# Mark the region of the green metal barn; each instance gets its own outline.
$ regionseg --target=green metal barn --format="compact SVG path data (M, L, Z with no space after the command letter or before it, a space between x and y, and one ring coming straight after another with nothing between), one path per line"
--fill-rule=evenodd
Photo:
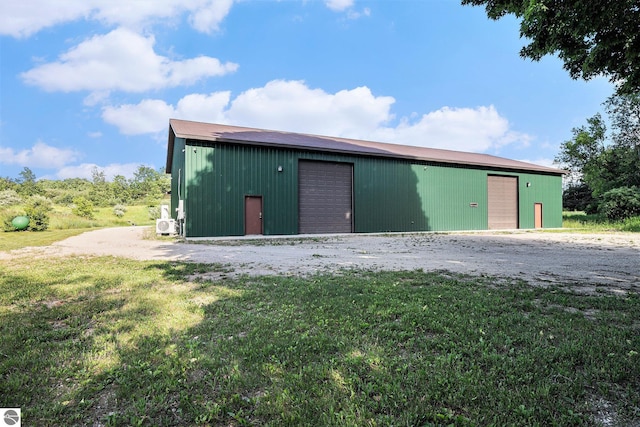
M184 237L226 236L254 234L274 235L465 230L554 228L562 226L562 170L483 154L389 144L332 137L246 128L171 119L169 129L166 171L172 175L171 213Z

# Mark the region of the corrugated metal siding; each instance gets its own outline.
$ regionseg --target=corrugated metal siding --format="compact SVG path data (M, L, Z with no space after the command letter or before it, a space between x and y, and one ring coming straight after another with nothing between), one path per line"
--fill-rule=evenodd
M171 176L171 214L174 219L176 218L176 210L178 206L178 201L180 197L184 197L185 187L185 154L183 151L185 147L185 140L181 138L175 138L174 145L174 151L172 159Z
M426 217L416 174L412 167L411 162L393 159L367 158L357 158L354 162L354 221L355 231L360 233L395 231L412 231L427 230L429 225Z
M206 230L217 220L216 210L216 206L210 202L210 187L209 183L213 181L214 177L214 167L213 162L215 158L214 154L215 150L213 147L193 146L187 141L185 152L185 181L186 185L185 194L185 225L187 236L207 236L200 230Z
M421 196L424 202L424 211L429 221L429 230L445 231L450 230L471 230L486 229L487 220L486 171L471 168L438 166L432 165L416 166L416 174L419 178Z
M292 153L281 150L220 144L213 147L196 146L196 153L191 146L187 149L188 159L189 181L188 190L189 196L187 220L187 236L192 237L203 236L242 235L244 231L244 195L263 195L263 234L295 234L297 230L297 166L293 159ZM278 172L278 166L282 166L282 172Z
M562 227L562 178L558 176L530 174L520 174L519 191L520 228L535 228L534 207L535 203L543 203L543 228L558 228Z
M468 230L487 229L487 178L488 174L518 176L520 185L519 220L521 228L533 228L533 206L535 202L544 203L544 227L560 227L562 222L561 201L561 176L530 173L503 172L472 167L435 164L398 159L357 156L221 143L205 146L189 140L186 147L185 172L187 203L187 236L243 235L244 229L244 196L249 195L263 196L264 234L298 234L298 161L302 159L353 163L353 226L355 232L454 230ZM525 182L531 182L531 186L524 189ZM176 148L174 154L180 153L181 149ZM175 177L176 167L172 171Z

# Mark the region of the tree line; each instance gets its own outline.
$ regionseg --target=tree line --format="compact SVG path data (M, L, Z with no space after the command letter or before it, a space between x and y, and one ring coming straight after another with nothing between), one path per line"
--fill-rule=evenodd
M17 178L0 177L0 204L4 200L8 199L24 201L33 196L44 196L55 204L66 205L72 204L74 198L83 197L97 207L113 206L119 204L139 204L149 202L151 205L170 191L170 177L162 170L156 170L148 166L140 165L134 173L132 178L128 179L121 175L117 175L109 182L104 172L96 167L92 170L92 179L78 178L72 178L61 180L37 179L36 175L27 166L22 170Z
M113 207L115 216L122 216L128 205L138 205L157 206L160 200L170 191L171 179L164 171L140 165L129 180L120 174L108 181L105 172L97 168L92 169L92 179L74 178L60 180L38 179L31 169L25 166L16 178L0 177L0 213L2 213L2 227L6 231L13 231L12 221L16 215L26 215L29 219L29 230L40 231L48 228L50 209L54 205L70 206L74 214L82 217L93 218L94 207ZM23 207L21 211L15 210L17 206Z
M574 210L583 210L589 213L599 213L612 220L618 220L634 216L640 216L640 95L634 94L616 95L611 96L604 104L607 117L597 114L587 120L587 124L573 129L572 138L561 145L556 161L568 169L569 173L568 185L564 192L563 203L565 209Z

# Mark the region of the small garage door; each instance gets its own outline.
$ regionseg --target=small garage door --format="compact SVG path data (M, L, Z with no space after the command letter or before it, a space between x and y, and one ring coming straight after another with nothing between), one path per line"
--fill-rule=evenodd
M488 176L488 229L514 229L518 228L518 177L496 176Z
M352 197L353 165L345 163L306 161L299 161L299 233L304 234L335 233L352 233Z

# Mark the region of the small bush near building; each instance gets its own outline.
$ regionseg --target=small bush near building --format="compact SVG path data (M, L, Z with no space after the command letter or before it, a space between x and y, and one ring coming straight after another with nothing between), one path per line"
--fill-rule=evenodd
M127 209L125 208L127 207L121 204L116 204L113 208L113 214L119 218L123 217L125 214Z
M636 187L620 187L608 191L601 196L599 206L599 212L608 219L616 221L622 220L636 216L640 216L640 188Z
M43 231L48 228L50 219L49 212L52 206L52 202L45 197L37 195L30 197L25 207L26 216L30 218L29 229L33 231Z

